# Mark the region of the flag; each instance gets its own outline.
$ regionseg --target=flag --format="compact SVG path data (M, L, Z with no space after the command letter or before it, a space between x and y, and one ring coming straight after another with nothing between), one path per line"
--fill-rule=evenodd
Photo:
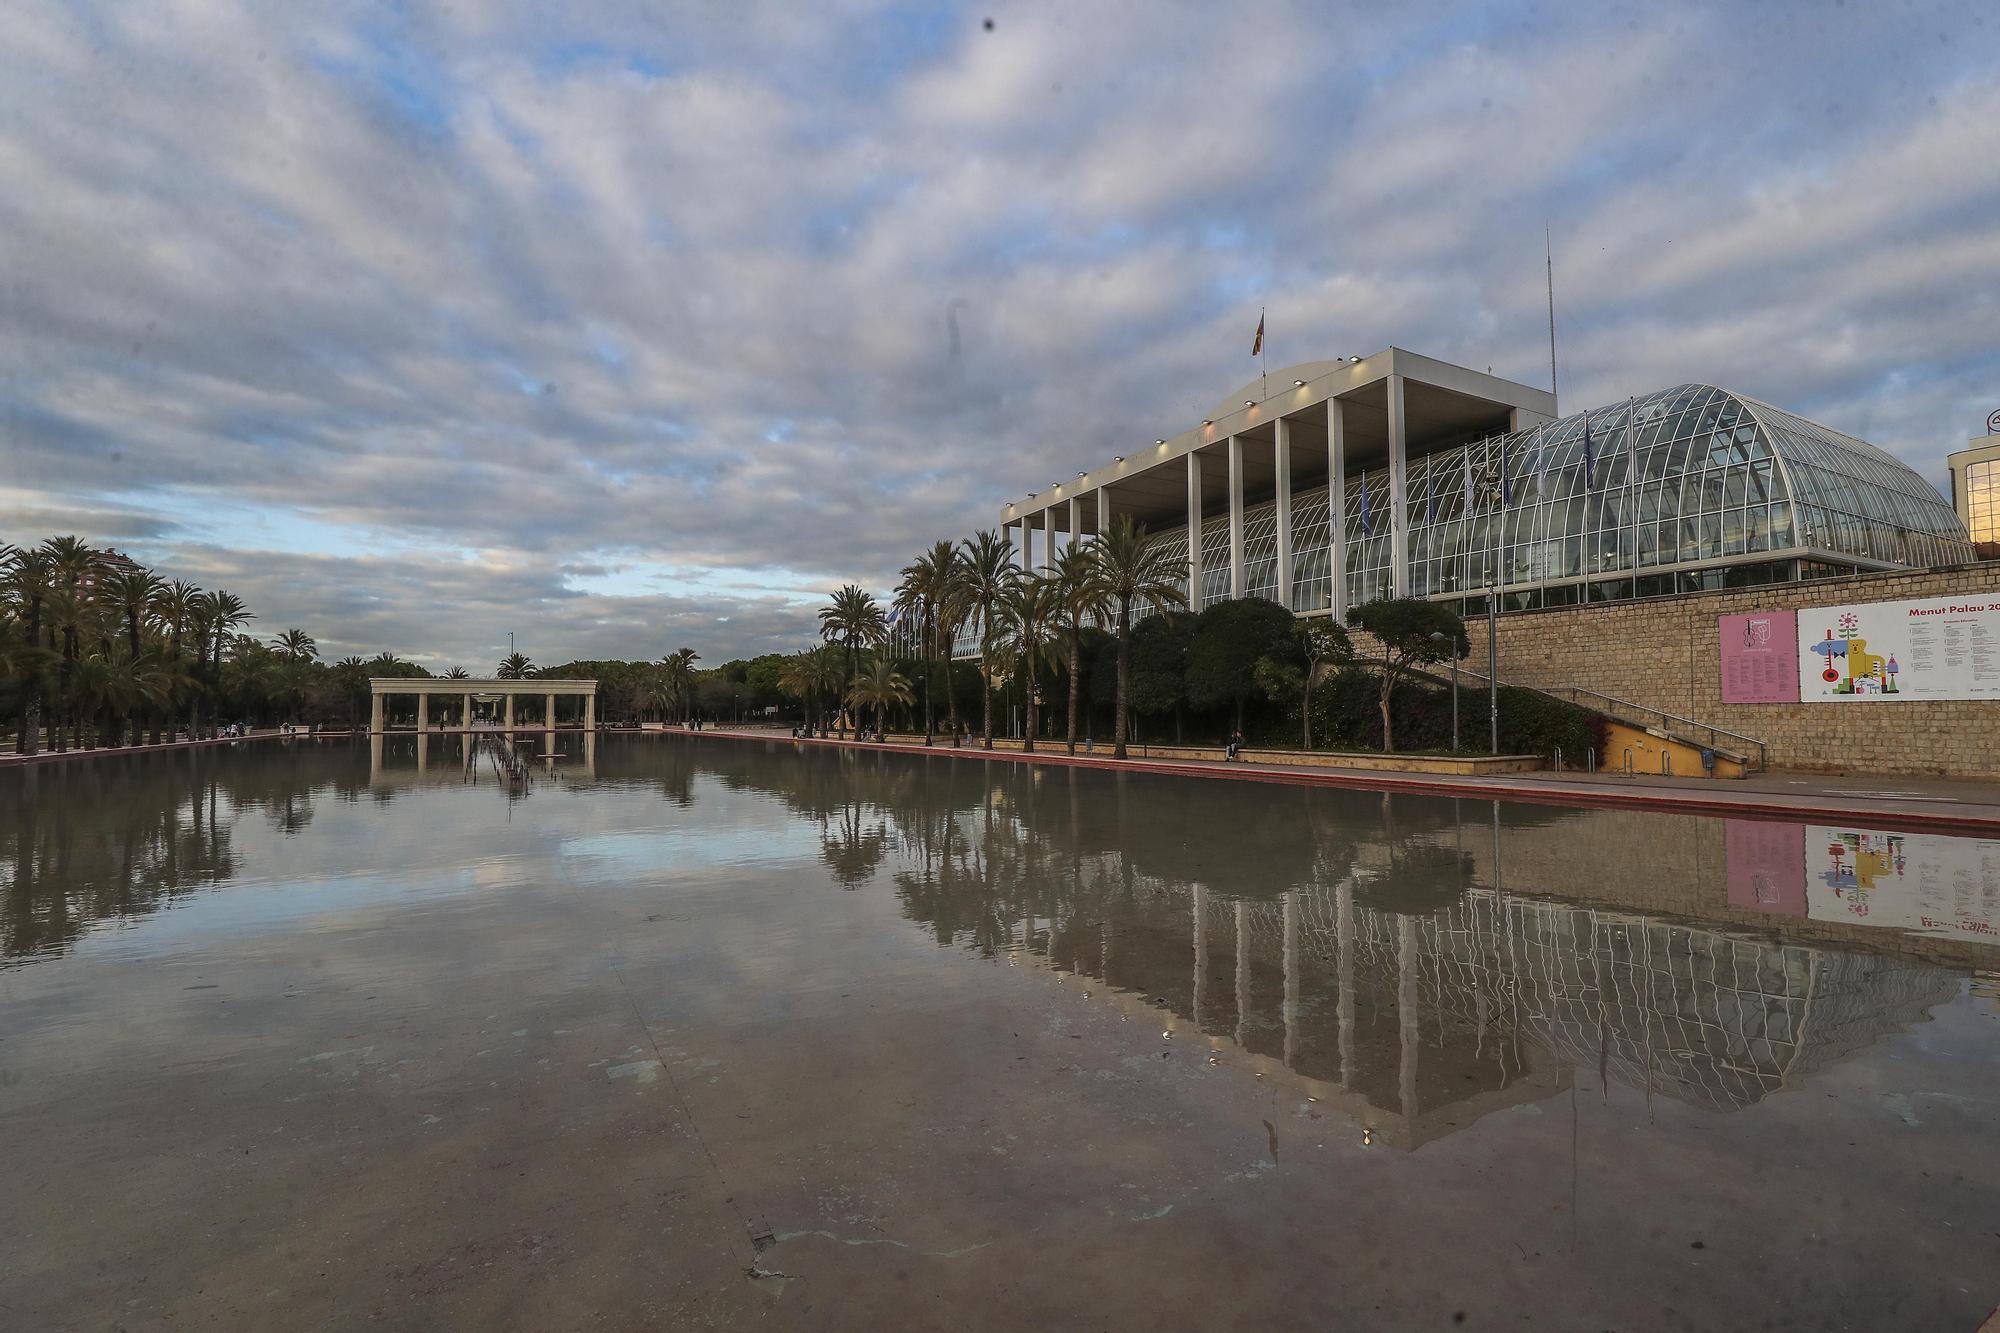
M1594 454L1589 415L1587 410L1584 416L1583 458L1584 462L1586 492L1592 486L1594 479Z
M1366 471L1361 476L1359 507L1359 516L1364 535L1372 535L1372 525Z
M895 629L903 614L905 607L903 603L898 602L893 604L886 620L885 627L891 630Z
M1260 317L1253 341L1252 357L1260 356L1265 329L1264 313L1260 310Z

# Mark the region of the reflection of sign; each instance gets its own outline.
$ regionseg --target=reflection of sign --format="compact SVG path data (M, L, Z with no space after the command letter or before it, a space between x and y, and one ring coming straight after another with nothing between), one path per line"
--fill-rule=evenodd
M1722 696L1723 703L1799 702L1799 690L1796 616L1792 611L1775 611L1718 617Z
M1907 602L1885 602L1799 610L1796 655L1798 698L1808 701L2000 698L2000 599L1987 592L1959 598L1936 598Z
M1812 919L1894 927L1918 933L2000 943L2000 841L1860 830L1809 825L1804 828L1807 914Z
M1805 857L1804 826L1798 824L1736 819L1725 820L1727 895L1730 906L1766 913L1797 917L1806 915Z

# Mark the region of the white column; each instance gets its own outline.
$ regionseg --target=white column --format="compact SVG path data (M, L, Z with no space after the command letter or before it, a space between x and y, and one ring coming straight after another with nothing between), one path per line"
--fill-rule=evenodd
M511 689L505 693L505 708L504 725L511 732L516 723L515 694Z
M1340 399L1328 399L1328 440L1330 587L1329 605L1333 619L1344 621L1347 610L1346 522L1344 448L1344 405Z
M1274 449L1277 591L1277 601L1289 611L1294 608L1291 496L1291 444L1288 420L1280 415L1275 421L1275 445Z
M1065 541L1065 546L1072 544L1081 547L1083 502L1081 496L1070 499L1068 513L1069 529Z
M1187 516L1188 572L1189 583L1188 610L1198 612L1202 606L1202 566L1201 541L1202 519L1202 477L1198 451L1190 451L1187 457L1187 485L1188 491Z
M1034 529L1032 516L1024 516L1019 526L1020 534L1020 541L1017 565L1023 573L1031 572L1032 566L1033 535Z
M1096 502L1096 532L1100 541L1110 532L1112 524L1110 509L1108 486L1099 486L1095 492Z
M473 698L469 693L462 697L461 726L466 732L471 730L473 719Z
M420 733L428 730L428 693L419 691L417 697L418 702L417 719L417 728Z
M1399 598L1408 596L1410 584L1406 475L1407 452L1404 377L1392 374L1387 379L1391 556L1393 595Z
M378 733L382 732L386 725L385 696L379 691L373 694L371 705L371 719L370 728L371 732Z
M1244 594L1245 577L1244 562L1244 486L1242 440L1240 436L1231 434L1227 442L1228 486L1228 520L1229 594L1231 598L1241 598Z
M583 722L586 733L593 733L595 729L595 692L584 695Z
M550 693L545 696L545 712L544 727L552 730L555 726L555 709L556 695Z
M1041 572L1045 575L1052 574L1058 545L1057 540L1057 507L1052 504L1044 513L1044 546L1042 557Z

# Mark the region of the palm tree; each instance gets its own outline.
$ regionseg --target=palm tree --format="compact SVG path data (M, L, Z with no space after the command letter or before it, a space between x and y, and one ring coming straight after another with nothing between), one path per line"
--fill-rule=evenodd
M217 695L218 718L220 709L220 676L224 645L241 625L254 618L247 610L239 597L227 592L218 590L201 594L197 604L199 620L205 632L207 644L212 645L212 667L208 673L209 686ZM197 640L197 663L201 662L205 655L203 641ZM200 729L200 720L197 714L197 733Z
M869 708L875 709L878 733L885 733L888 708L897 705L906 706L912 703L914 696L907 678L895 670L893 662L885 652L870 655L866 666L854 679L847 692L846 703L858 713Z
M842 689L852 686L857 653L861 648L874 646L886 639L886 625L882 609L873 596L856 585L848 584L836 591L827 606L818 611L822 638L831 643L839 643L844 647L846 669ZM844 712L838 722L842 738L846 733L846 718Z
M695 663L700 660L699 655L690 647L683 647L661 657L659 665L664 697L671 707L678 707L684 722L690 717L696 676Z
M970 620L980 631L983 718L982 733L984 749L992 750L992 652L997 630L995 609L1018 574L1010 545L1001 532L988 530L962 542L958 573L958 588Z
M315 639L300 628L290 628L272 639L271 647L289 661L301 663L316 660L319 656Z
M1023 749L1032 754L1039 724L1038 697L1035 675L1038 666L1056 662L1060 632L1060 591L1054 580L1030 576L1015 580L998 609L1002 634L995 648L1008 659L1023 679L1026 696L1027 726Z
M183 697L188 696L194 687L194 678L186 671L183 656L183 642L184 632L192 620L201 589L192 583L177 579L165 585L156 592L152 609L154 617L168 630L171 657L176 665L175 678L183 683L177 688ZM159 739L160 729L156 718L155 741Z
M464 667L454 666L444 673L444 679L459 680L469 679L469 673Z
M1117 605L1117 636L1114 757L1125 758L1127 754L1130 617L1133 603L1147 600L1160 607L1183 606L1187 601L1185 586L1188 569L1186 557L1175 555L1169 546L1149 540L1143 526L1135 526L1129 516L1117 520L1110 533L1102 536L1094 552L1097 569L1097 583L1104 596Z
M59 716L56 725L56 749L64 749L62 726L69 724L73 732L80 727L80 719L73 715L72 685L82 635L88 626L92 609L88 588L90 577L101 560L99 554L74 535L50 538L42 545L49 562L52 586L47 599L52 626L62 647L57 690Z
M518 652L512 652L500 662L495 672L499 679L514 680L529 679L535 670L534 664L528 657Z
M1067 750L1072 755L1076 753L1080 692L1081 637L1086 621L1101 621L1109 615L1111 599L1100 584L1095 548L1081 546L1073 538L1056 558L1053 579L1060 618L1067 633L1068 712L1067 719Z
M127 635L127 651L135 658L142 652L141 631L143 622L151 610L158 594L166 585L152 571L137 567L122 568L99 583L97 592L100 599L117 610L123 619Z
M44 652L43 634L45 605L53 584L53 569L46 550L13 550L7 563L4 584L5 596L14 614L25 628L28 649ZM39 751L43 671L37 668L25 675L17 719L16 752L31 756Z
M935 718L932 690L934 653L941 647L948 663L949 641L940 644L940 627L947 603L955 597L957 555L950 541L938 541L924 554L903 569L897 592L897 605L907 613L914 613L918 619L920 650L925 664L924 699L924 743L928 746L934 742ZM954 743L958 730L954 724Z

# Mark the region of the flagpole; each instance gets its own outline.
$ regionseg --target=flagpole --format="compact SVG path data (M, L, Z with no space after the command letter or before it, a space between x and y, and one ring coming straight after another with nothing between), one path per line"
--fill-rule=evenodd
M1545 257L1547 281L1548 321L1550 351L1552 407L1556 406L1558 399L1555 320L1553 305L1552 241L1548 223L1545 219Z
M1260 307L1259 340L1260 377L1262 384L1260 402L1268 400L1268 388L1267 355L1263 348L1263 336L1265 329L1266 311Z

